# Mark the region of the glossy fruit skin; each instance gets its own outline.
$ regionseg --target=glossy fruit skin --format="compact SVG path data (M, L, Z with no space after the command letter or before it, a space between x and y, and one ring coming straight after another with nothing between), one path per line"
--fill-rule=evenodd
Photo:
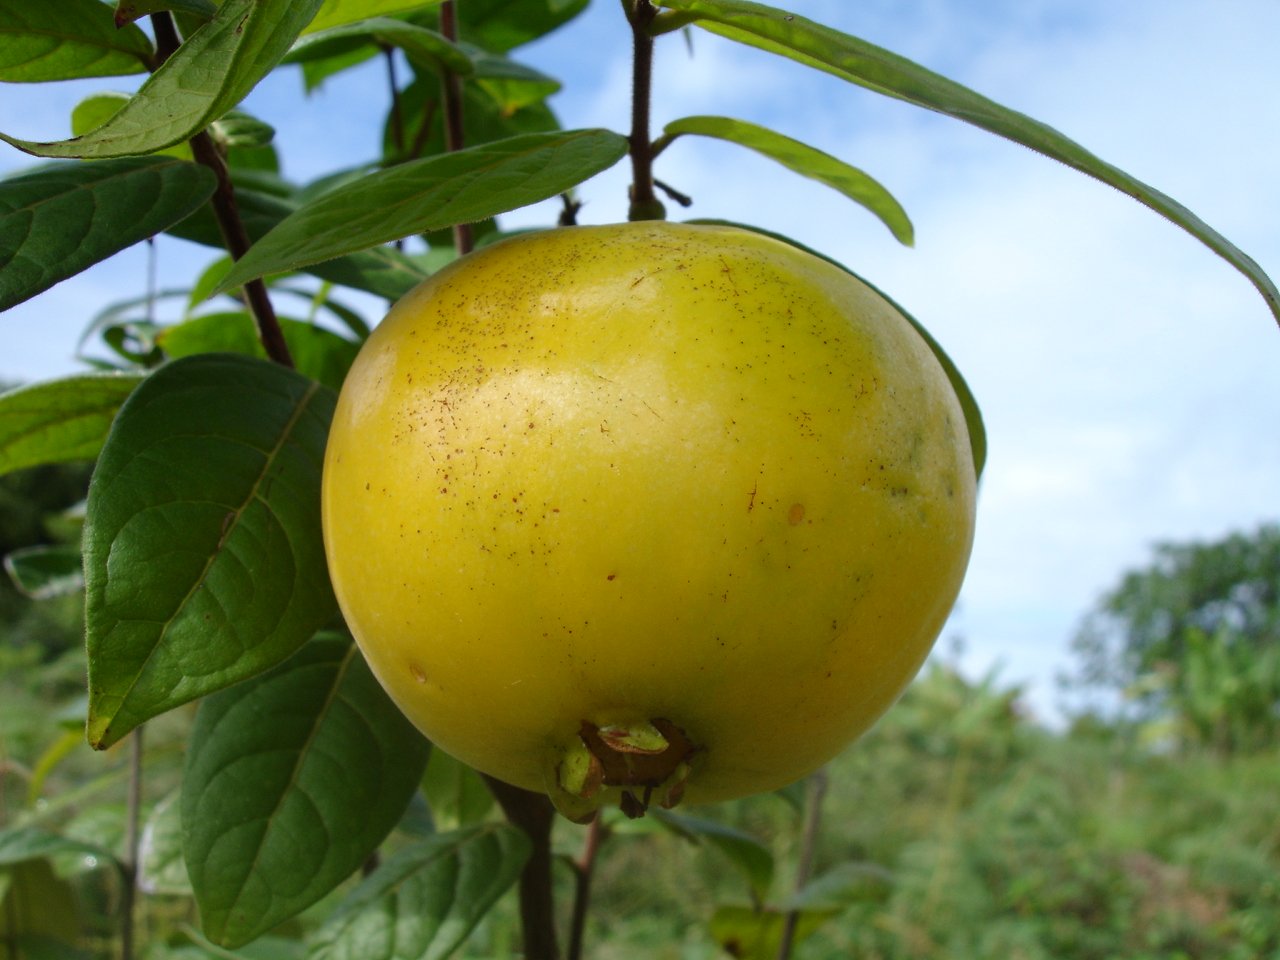
M364 346L341 392L325 459L322 513L330 570L341 608L372 669L404 712L439 747L484 772L527 789L545 790L582 725L668 719L697 746L685 796L691 803L720 800L782 787L820 766L870 726L918 671L957 597L973 538L976 481L968 436L956 394L931 351L902 315L875 292L841 269L777 240L734 228L646 222L605 227L573 227L501 241L444 269L400 300Z

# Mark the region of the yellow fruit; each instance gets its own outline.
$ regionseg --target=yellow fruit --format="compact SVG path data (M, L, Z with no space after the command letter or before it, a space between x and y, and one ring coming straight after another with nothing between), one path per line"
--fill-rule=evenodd
M976 482L968 435L955 392L928 346L895 308L843 270L783 243L738 229L648 222L607 227L575 227L507 240L462 259L402 298L364 346L342 390L325 459L322 509L330 570L342 610L373 671L404 712L437 746L482 771L527 789L546 790L574 817L619 794L634 813L648 801L716 801L780 787L819 767L875 721L918 670L956 598L972 542Z

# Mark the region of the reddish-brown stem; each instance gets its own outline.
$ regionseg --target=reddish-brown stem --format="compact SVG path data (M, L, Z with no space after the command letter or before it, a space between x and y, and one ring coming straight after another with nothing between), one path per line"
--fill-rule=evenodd
M575 896L571 920L567 960L581 960L584 939L585 925L590 903L590 894L596 859L600 848L607 836L602 817L598 813L589 826L582 854L573 864L575 875Z
M210 202L227 250L234 260L240 259L249 249L251 242L239 212L234 189L226 163L210 135L204 130L189 140L195 161L208 168L215 174L217 186ZM284 366L293 367L292 358L263 280L259 278L245 283L244 296L256 325L259 337L269 358ZM161 63L176 50L181 42L170 14L163 11L151 15L157 46L157 61Z
M211 202L226 248L234 260L240 259L249 249L251 242L239 213L234 190L226 164L208 132L200 132L191 139L190 144L197 162L213 170L218 181ZM259 278L245 283L243 293L255 322L258 334L269 358L284 366L293 367L292 358L263 280Z
M665 213L662 203L655 195L652 169L653 155L650 126L652 72L654 39L648 30L657 12L649 0L634 0L626 8L633 35L633 66L631 130L629 138L629 149L633 172L629 216L632 221L641 220L664 219Z
M532 851L519 879L519 900L523 937L523 957L527 960L559 960L560 955L554 917L554 907L551 874L552 868L551 831L556 814L547 796L521 789L487 776L487 784L510 823L525 833L531 841Z
M462 85L461 77L446 69L442 79L442 92L445 109L445 148L450 152L462 149L465 141L464 127ZM446 0L441 5L439 17L441 34L451 41L456 42L458 38L458 27L455 3L451 0ZM459 256L469 253L474 247L473 234L470 224L462 223L453 226L455 247Z

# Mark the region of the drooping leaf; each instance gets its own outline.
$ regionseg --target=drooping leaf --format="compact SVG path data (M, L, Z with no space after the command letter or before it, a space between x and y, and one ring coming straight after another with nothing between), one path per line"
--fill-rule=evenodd
M24 547L11 552L4 557L4 566L11 580L20 592L32 599L41 600L78 592L83 586L83 576L81 552L78 545L57 544Z
M942 367L956 393L966 424L977 479L981 479L987 456L987 437L981 411L975 398L960 370L937 341L919 321L889 296L865 278L837 260L780 234L746 224L716 219L695 219L687 222L733 226L769 236L803 250L826 261L857 278L894 306L922 337Z
M165 329L157 337L157 342L169 357L176 358L204 353L227 352L266 359L266 355L251 315L243 312L204 315ZM278 318L296 370L335 390L339 389L358 350L358 345L313 324L287 318Z
M321 633L285 663L260 677L218 693L203 701L192 733L182 790L182 845L206 937L226 947L238 947L315 902L357 870L398 821L418 785L430 747L388 698L347 636Z
M257 243L235 265L220 289L227 289L264 274L291 270L411 235L455 224L478 220L555 196L619 161L626 153L626 138L602 129L543 134L530 134L397 166L328 192L299 208Z
M312 942L308 960L443 960L459 948L475 925L517 878L531 850L526 834L506 824L493 824L432 837L398 851L342 901Z
M142 383L121 409L102 452L89 491L85 529L86 623L90 704L87 738L97 748L109 746L144 720L263 671L286 658L334 616L336 606L328 579L319 523L320 465L335 396L316 382L277 365L245 357L205 354L168 363Z
M470 826L482 822L494 806L494 797L476 770L438 749L433 751L424 776L423 789L432 817L438 829L449 830Z
M753 898L758 904L767 897L774 873L774 858L767 846L745 832L721 823L660 809L653 809L649 812L661 824L675 834L689 841L710 846L726 856L742 873L750 886Z
M79 375L20 387L0 395L0 474L40 464L94 460L101 448L116 412L141 381L141 374Z
M711 32L789 58L887 96L951 116L1042 153L1130 195L1197 238L1243 273L1257 288L1280 323L1280 291L1256 262L1177 201L1098 157L1053 128L1022 113L1004 107L966 87L882 48L797 15L746 0L662 0L661 5Z
M217 5L211 0L117 0L114 17L117 25L134 22L155 13L169 11L185 15L201 22L207 22L217 13Z
M53 142L35 142L0 134L11 145L38 156L107 158L149 153L186 140L236 105L280 59L319 7L322 0L224 0L215 16L197 30L150 76L133 98L105 124L82 137Z
M304 62L340 54L366 44L399 48L417 65L442 73L447 72L463 75L472 74L474 67L471 58L458 46L434 30L400 20L383 17L375 17L316 32L308 32L295 43L286 62Z
M217 180L208 168L170 158L133 157L92 164L72 163L50 164L0 181L0 311L11 307L127 247L161 231L187 217L212 195Z
M28 0L0 0L0 82L39 82L141 73L146 69L153 52L150 39L134 25L117 30L110 7L97 0L57 0L53 2L32 2Z
M688 134L717 138L746 147L774 160L795 172L831 187L863 206L879 218L900 242L909 246L914 242L912 224L900 204L880 183L864 172L820 150L755 124L730 118L710 116L691 116L674 121L665 125L663 137L654 145L656 150L663 149L678 136Z
M326 0L323 4L306 30L307 34L317 32L361 20L438 6L443 0Z
M359 252L303 267L305 271L328 281L364 291L392 300L397 299L424 279L429 274L413 260L394 248L384 247ZM258 239L296 210L296 203L255 190L237 189L237 199L242 219L251 239ZM171 235L223 250L224 244L212 211L206 206L166 231Z

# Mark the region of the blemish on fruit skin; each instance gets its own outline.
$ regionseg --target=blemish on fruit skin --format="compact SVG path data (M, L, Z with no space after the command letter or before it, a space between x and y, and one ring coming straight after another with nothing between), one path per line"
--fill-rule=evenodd
M427 679L425 671L417 662L411 661L409 664L409 671L414 680L420 684L425 684Z
M799 503L793 503L788 511L787 518L789 525L796 526L803 522L805 517L805 508L803 504Z

